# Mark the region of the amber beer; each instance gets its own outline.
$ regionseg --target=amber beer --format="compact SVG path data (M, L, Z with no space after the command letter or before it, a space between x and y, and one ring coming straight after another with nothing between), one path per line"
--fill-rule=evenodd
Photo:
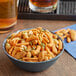
M29 0L29 5L31 10L39 12L44 12L42 13L51 12L53 10L55 10L57 6L58 0Z
M17 23L17 0L0 0L0 31L7 29L13 26Z

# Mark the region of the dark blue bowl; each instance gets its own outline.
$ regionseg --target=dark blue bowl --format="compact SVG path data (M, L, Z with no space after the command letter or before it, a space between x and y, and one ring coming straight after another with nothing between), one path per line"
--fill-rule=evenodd
M4 40L3 44L3 48L5 53L14 64L23 69L27 71L34 72L40 72L48 68L55 63L57 59L61 56L64 50L64 45L63 43L63 48L61 52L60 51L60 55L59 53L55 58L53 58L47 61L39 62L27 62L21 61L17 59L16 59L8 54L5 48L6 41L7 39L11 34ZM25 30L29 30L28 29L25 29L17 31L18 32ZM63 40L59 37L58 35L59 39ZM28 28L31 29L33 28ZM53 33L53 32L52 31L52 33ZM55 34L55 33L54 32L54 34ZM63 41L62 40L62 42L63 42Z

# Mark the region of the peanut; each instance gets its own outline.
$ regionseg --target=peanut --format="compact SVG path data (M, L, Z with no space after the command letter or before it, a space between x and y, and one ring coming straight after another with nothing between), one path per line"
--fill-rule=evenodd
M73 41L75 41L76 39L76 31L75 30L71 30L69 31L72 42Z
M71 38L69 37L67 37L67 42L70 43L71 42Z

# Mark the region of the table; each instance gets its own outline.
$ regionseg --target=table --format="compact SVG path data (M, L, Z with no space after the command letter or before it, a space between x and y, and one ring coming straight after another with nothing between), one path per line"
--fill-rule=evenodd
M55 64L46 70L42 72L36 73L27 72L15 66L8 58L4 53L2 48L2 44L4 40L7 36L9 33L5 33L7 34L0 34L0 76L76 76L76 63L75 59L72 58L68 53L64 51L64 52L61 57L57 60ZM18 24L13 28L15 29L11 31L11 33L18 30L28 28L41 26L41 27L51 30L51 31L59 29L73 24L76 24L76 21L58 21L44 20L18 20Z

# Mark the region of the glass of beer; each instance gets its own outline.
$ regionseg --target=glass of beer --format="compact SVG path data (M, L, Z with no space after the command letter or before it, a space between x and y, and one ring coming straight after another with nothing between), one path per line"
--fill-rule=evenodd
M17 22L17 0L0 0L0 33L3 33L8 32L9 29L13 28L14 24L15 26Z
M59 0L29 0L29 6L31 10L35 12L46 13L51 12L56 9L58 1Z

